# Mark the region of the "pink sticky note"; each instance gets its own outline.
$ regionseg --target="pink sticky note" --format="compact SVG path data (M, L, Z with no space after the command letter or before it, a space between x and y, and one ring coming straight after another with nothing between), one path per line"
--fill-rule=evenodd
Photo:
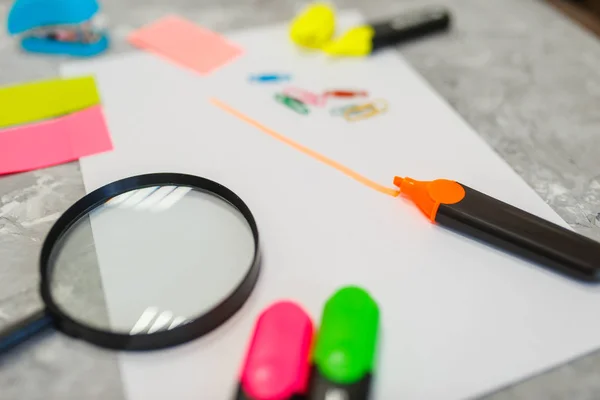
M196 25L182 18L175 16L167 16L155 22L132 33L127 40L135 46L154 53L180 65L193 69L203 75L207 74L222 66L242 54L242 49L216 33Z
M0 175L37 169L77 160L81 157L112 150L112 143L100 104L75 113L58 118L37 123L0 130Z

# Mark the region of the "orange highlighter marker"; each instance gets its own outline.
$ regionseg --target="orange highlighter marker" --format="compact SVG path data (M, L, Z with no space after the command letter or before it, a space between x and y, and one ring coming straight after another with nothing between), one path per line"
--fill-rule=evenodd
M452 180L440 179L432 181L418 181L410 178L394 177L394 184L400 189L400 193L414 202L431 221L539 264L570 277L589 282L600 282L600 243L524 211Z

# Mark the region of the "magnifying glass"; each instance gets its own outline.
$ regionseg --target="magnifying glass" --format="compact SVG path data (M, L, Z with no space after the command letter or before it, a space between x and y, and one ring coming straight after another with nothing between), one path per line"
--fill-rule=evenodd
M0 332L0 352L7 350L50 327L105 348L124 350L147 350L164 348L184 343L204 335L218 327L235 314L248 299L259 277L260 266L258 230L253 216L246 204L233 192L220 184L197 176L171 173L159 173L131 177L111 183L90 193L71 206L54 224L44 242L41 254L41 296L46 307Z

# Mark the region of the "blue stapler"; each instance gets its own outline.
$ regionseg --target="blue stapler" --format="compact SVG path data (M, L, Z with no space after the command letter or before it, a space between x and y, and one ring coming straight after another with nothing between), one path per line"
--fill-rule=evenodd
M21 45L24 50L37 53L55 54L85 57L94 56L108 49L109 41L105 33L94 29L92 19L99 11L99 6L96 0L16 0L9 13L7 24L9 35L22 35Z

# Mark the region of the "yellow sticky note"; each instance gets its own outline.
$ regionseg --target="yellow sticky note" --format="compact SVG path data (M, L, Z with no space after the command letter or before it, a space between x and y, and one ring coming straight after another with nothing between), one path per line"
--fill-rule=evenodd
M54 79L14 85L0 88L0 128L29 123L60 116L82 110L100 103L100 98L93 77L87 76L70 79Z

